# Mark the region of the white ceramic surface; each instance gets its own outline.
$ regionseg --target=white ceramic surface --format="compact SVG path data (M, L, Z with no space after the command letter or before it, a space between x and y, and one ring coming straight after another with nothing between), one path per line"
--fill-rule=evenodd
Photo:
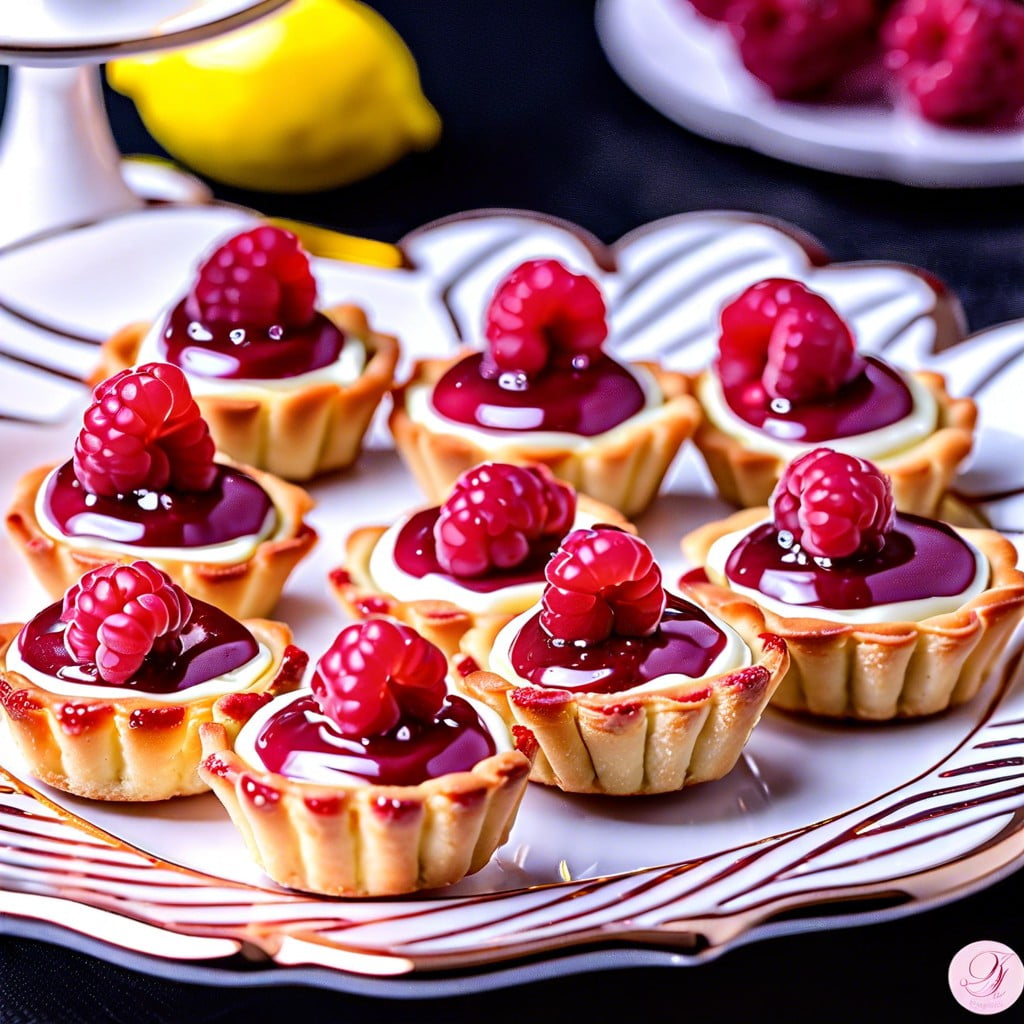
M140 967L244 984L237 954L274 965L275 977L381 994L437 995L625 963L698 963L733 943L824 924L834 899L886 895L894 905L859 915L856 902L841 904L845 922L877 920L958 897L1010 871L1024 849L1024 802L1007 764L1023 753L1024 685L994 679L976 701L945 716L911 725L859 728L766 714L735 771L725 779L675 795L637 800L568 796L532 785L509 842L483 871L449 890L396 900L329 900L281 891L256 871L214 797L202 796L155 806L111 806L70 798L32 782L5 741L0 762L13 778L0 788L0 910L15 929L77 944L97 939ZM976 459L959 485L967 494L994 494L984 509L1018 541L1024 526L1024 471L1017 471L1020 431L1016 409L1024 322L991 330L963 344L957 306L930 279L908 268L878 265L824 266L815 246L794 232L737 214L694 214L651 225L607 249L558 223L506 211L462 218L421 229L405 241L411 269L394 271L316 262L324 300L362 298L378 324L409 342L409 356L444 353L477 331L483 299L503 271L527 256L558 255L596 275L607 291L619 348L631 357L663 351L671 364L693 368L708 359L720 300L767 273L800 276L828 293L853 322L861 343L902 364L936 366L983 404L983 429ZM0 355L1 494L24 469L68 455L86 391L52 372L86 374L95 358L95 342L124 321L150 317L183 287L195 258L219 236L250 222L252 214L227 207L169 208L128 215L0 254L0 326L33 367ZM292 578L277 612L316 655L344 621L327 593L325 573L339 564L349 528L388 521L421 499L382 434L354 471L313 485L321 544ZM693 451L686 450L654 508L638 523L671 577L684 568L677 541L693 525L724 514ZM0 620L21 620L47 601L9 544L0 544ZM814 911L799 919L773 923L773 914L795 907ZM454 972L443 979L423 974L440 966ZM261 939L250 926L259 920L269 926Z
M776 101L762 85L744 70L725 27L701 17L683 0L599 0L596 21L601 42L612 65L627 84L662 113L688 129L706 137L744 147L797 164L857 176L887 179L923 187L993 186L1024 182L1024 130L993 132L950 129L930 124L908 112L876 104L808 104Z

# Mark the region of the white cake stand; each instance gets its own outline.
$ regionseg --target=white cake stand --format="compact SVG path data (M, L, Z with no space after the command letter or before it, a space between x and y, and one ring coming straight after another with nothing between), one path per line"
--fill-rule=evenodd
M53 230L87 222L141 206L144 200L132 184L147 191L156 185L154 168L143 165L133 170L127 182L102 101L99 66L104 61L129 54L189 45L244 25L281 7L287 0L19 0L5 5L0 22L0 63L11 64L6 112L0 131L0 247ZM180 199L187 176L175 182L164 173L159 188Z

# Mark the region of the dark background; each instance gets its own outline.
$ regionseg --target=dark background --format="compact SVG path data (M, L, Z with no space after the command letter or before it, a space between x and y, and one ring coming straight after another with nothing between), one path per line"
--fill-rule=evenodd
M612 73L596 41L592 3L581 0L451 0L434 4L374 0L373 5L395 26L418 58L425 92L443 116L444 136L434 151L413 156L367 181L335 191L304 196L266 195L214 186L218 197L278 215L304 219L391 242L433 218L468 209L501 206L537 210L575 221L607 242L650 220L693 209L739 209L787 219L819 238L834 259L879 259L912 262L940 275L962 299L973 330L1023 316L1024 189L926 191L806 170L691 136L643 104ZM37 941L0 936L0 1022L187 1022L301 1019L390 1022L424 1020L514 1022L570 1018L579 1022L651 1017L700 1022L768 1020L901 1021L913 1017L936 1022L977 1019L954 1003L945 979L950 959L961 946L982 939L999 940L1024 953L1024 878L1020 874L949 906L866 928L823 927L811 933L742 947L698 968L649 968L605 971L438 1001L379 1000L294 986L266 988L213 987L163 980ZM117 140L124 152L161 152L144 131L129 100L107 95ZM1000 1019L1024 1020L1024 999Z

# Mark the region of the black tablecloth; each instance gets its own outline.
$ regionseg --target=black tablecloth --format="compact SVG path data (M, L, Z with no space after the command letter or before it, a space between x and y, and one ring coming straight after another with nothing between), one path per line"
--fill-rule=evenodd
M446 131L439 145L355 186L309 196L264 195L217 187L220 198L390 241L436 217L483 206L534 209L575 221L607 241L658 217L698 209L740 209L789 220L818 237L835 259L884 259L915 263L942 277L959 294L974 329L1023 316L1024 189L926 191L805 170L689 135L643 104L611 72L596 41L592 4L583 0L447 0L442 5L379 0L374 4L402 34L419 60L425 91L441 112ZM992 938L1024 951L1024 874L949 905L870 927L834 928L742 946L701 967L624 969L527 984L508 990L432 1001L382 1000L298 987L243 989L190 984L149 976L47 943L14 937L0 937L0 1018L5 1024L58 1021L188 1022L298 1018L385 1022L435 1018L521 1022L525 1019L613 1020L622 1014L697 1021L739 1021L760 1017L842 1021L922 1019L939 1021L972 1019L951 998L945 978L952 955L969 942ZM144 132L130 103L114 95L108 97L118 140L125 152L160 152ZM1004 1016L1024 1019L1024 1002Z

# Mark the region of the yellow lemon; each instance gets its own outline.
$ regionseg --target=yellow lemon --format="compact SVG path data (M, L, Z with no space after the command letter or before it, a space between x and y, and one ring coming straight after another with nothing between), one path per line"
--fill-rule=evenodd
M113 62L106 71L111 85L134 101L149 132L177 160L219 182L253 189L287 192L313 191L348 183L378 171L412 149L426 149L439 138L440 117L422 93L415 61L399 35L381 15L355 0L295 0L278 13L234 32L187 49Z

